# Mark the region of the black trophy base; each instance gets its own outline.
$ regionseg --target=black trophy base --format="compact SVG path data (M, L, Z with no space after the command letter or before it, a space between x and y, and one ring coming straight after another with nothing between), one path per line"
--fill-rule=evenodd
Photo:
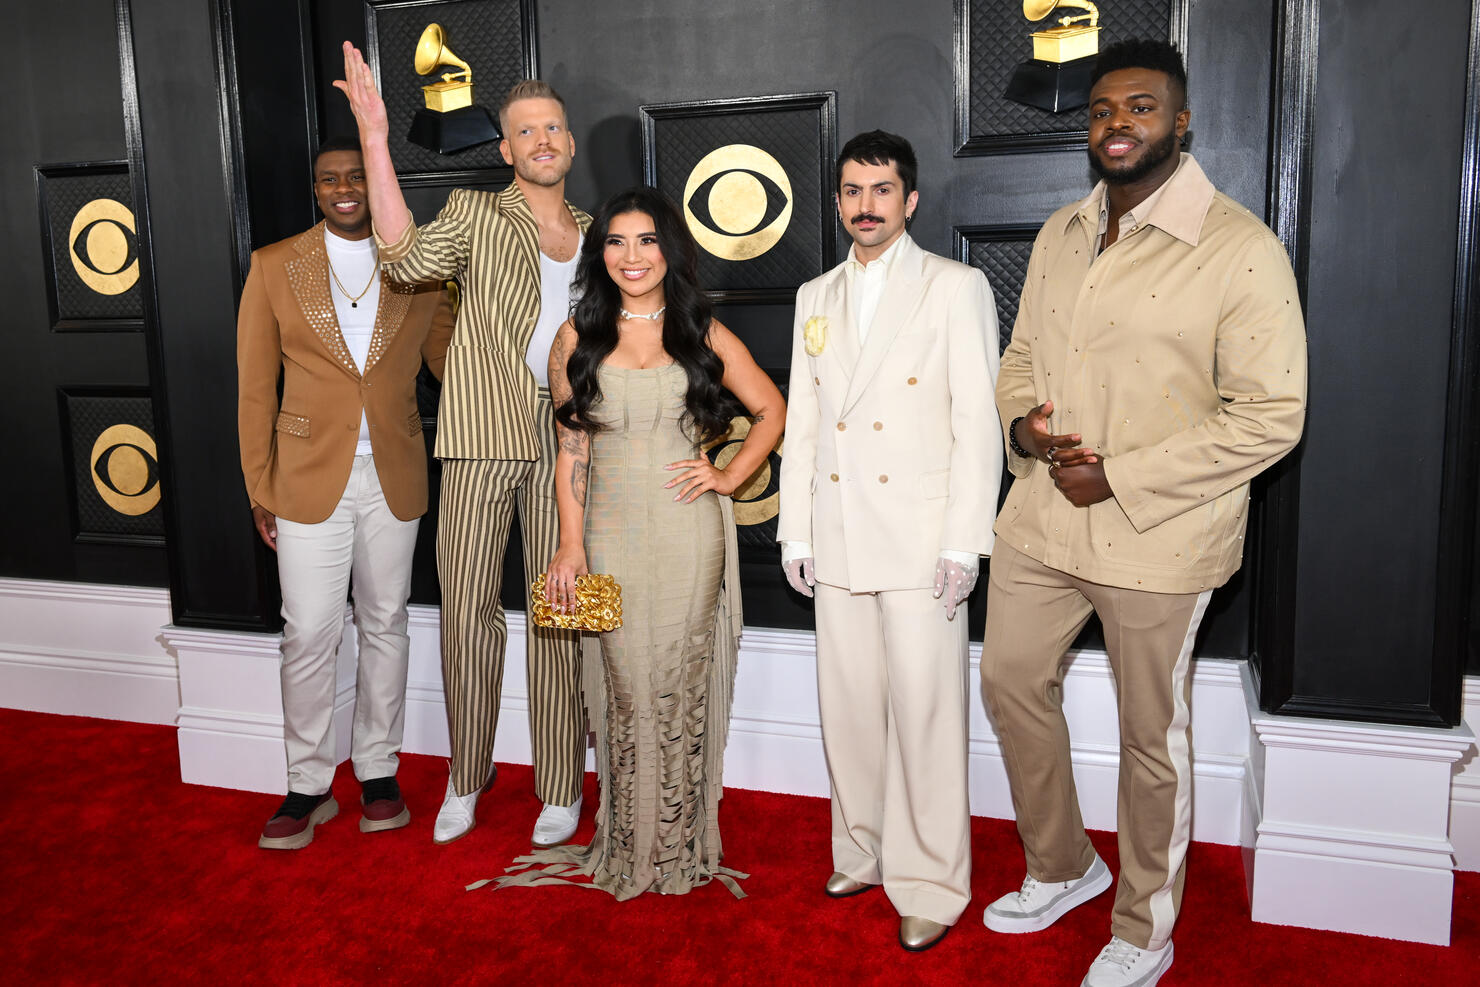
M1061 113L1088 105L1091 85L1091 75L1098 56L1093 55L1061 63L1032 60L1019 63L1003 95L1008 99L1054 113Z
M447 112L438 112L423 108L416 110L407 138L410 142L440 154L452 154L491 141L500 139L500 134L490 112L481 105L472 105Z

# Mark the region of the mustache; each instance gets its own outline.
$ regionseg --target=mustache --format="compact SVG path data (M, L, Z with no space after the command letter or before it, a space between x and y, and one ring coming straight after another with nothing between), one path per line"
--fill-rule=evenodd
M883 224L884 220L880 217L873 214L862 213L855 216L849 223L857 225L863 222L871 221L877 224Z

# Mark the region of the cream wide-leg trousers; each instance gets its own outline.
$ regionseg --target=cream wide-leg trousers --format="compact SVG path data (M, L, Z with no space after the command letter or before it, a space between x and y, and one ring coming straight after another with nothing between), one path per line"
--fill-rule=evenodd
M336 657L343 630L344 607L351 587L358 640L358 665L351 751L356 778L363 780L396 775L403 734L408 657L407 606L419 519L403 521L395 517L385 501L372 456L356 456L346 488L332 515L323 522L308 525L278 517L277 555L285 624L281 675L289 790L315 796L329 790L336 766L333 718L336 687Z
M862 882L882 885L897 913L954 925L970 899L969 806L967 784L967 620L964 606L948 622L943 604L927 589L858 593L819 583L815 588L819 704L824 746L832 790L832 844L834 869Z

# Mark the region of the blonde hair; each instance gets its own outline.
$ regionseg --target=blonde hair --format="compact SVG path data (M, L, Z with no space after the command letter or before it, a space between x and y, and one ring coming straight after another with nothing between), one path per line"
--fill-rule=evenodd
M517 83L509 90L498 109L500 129L506 132L508 128L508 111L513 103L528 99L548 99L556 101L560 105L562 114L566 119L567 130L569 126L568 114L565 102L554 88L542 80L526 79Z

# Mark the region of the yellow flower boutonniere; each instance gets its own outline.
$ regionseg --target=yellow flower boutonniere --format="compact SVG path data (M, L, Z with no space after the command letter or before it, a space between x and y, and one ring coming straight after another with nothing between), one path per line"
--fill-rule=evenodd
M805 348L808 355L815 357L820 355L824 350L827 339L828 319L823 316L813 316L806 320L803 331Z

